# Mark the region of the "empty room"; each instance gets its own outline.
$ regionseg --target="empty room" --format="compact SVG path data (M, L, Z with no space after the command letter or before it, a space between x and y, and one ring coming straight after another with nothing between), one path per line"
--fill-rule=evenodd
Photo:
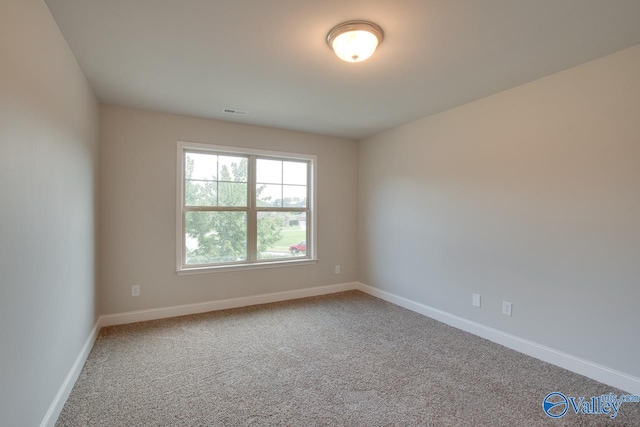
M640 426L640 0L0 0L0 427L127 426Z

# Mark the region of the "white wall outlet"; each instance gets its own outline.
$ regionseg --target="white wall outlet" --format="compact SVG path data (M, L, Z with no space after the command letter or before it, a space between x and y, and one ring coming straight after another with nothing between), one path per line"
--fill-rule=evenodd
M476 307L480 307L481 305L481 296L480 294L476 294L474 293L472 297L472 305Z
M133 285L131 288L131 295L134 297L140 296L140 285Z
M340 265L336 265L335 268L335 274L339 274L341 271L341 267Z
M503 301L502 306L502 314L509 316L512 316L512 304L511 302Z

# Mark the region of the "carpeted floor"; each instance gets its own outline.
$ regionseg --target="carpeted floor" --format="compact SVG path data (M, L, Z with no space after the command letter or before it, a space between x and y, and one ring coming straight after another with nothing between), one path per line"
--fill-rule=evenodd
M640 425L640 403L624 403L614 421L603 415L577 415L571 411L558 420L549 419L542 410L542 399L553 390L572 396L597 396L611 392L620 395L621 391L553 366L359 292L355 291L320 297L106 328L102 329L83 370L57 422L56 426L235 426L239 425L338 426L481 426Z

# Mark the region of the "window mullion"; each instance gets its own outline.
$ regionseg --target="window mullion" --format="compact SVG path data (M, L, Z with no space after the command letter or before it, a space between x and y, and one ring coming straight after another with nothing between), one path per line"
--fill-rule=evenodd
M315 182L313 182L313 178L312 171L313 166L311 162L307 162L307 182L306 180L307 188L306 186L307 194L307 201L306 206L307 210L306 217L307 218L306 229L307 255L313 257L317 257L313 250L315 247L314 240L317 236L313 235L312 229L315 219L311 217L315 208L313 205L312 194L312 186L315 186Z
M288 207L260 207L255 209L259 212L305 212L309 209L306 208Z
M249 261L253 261L257 260L257 221L256 198L256 156L249 156L248 179L248 205L249 209L247 221L248 221L247 228L247 242L248 246L247 251Z

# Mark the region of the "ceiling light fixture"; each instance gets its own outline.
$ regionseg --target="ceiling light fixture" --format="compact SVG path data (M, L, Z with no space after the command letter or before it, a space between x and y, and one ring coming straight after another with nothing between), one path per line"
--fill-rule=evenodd
M376 24L368 21L356 20L352 20L340 24L334 27L328 34L326 39L328 44L334 51L339 58L347 62L360 62L365 60L371 56L375 51L377 47L383 40L384 34L382 28Z

